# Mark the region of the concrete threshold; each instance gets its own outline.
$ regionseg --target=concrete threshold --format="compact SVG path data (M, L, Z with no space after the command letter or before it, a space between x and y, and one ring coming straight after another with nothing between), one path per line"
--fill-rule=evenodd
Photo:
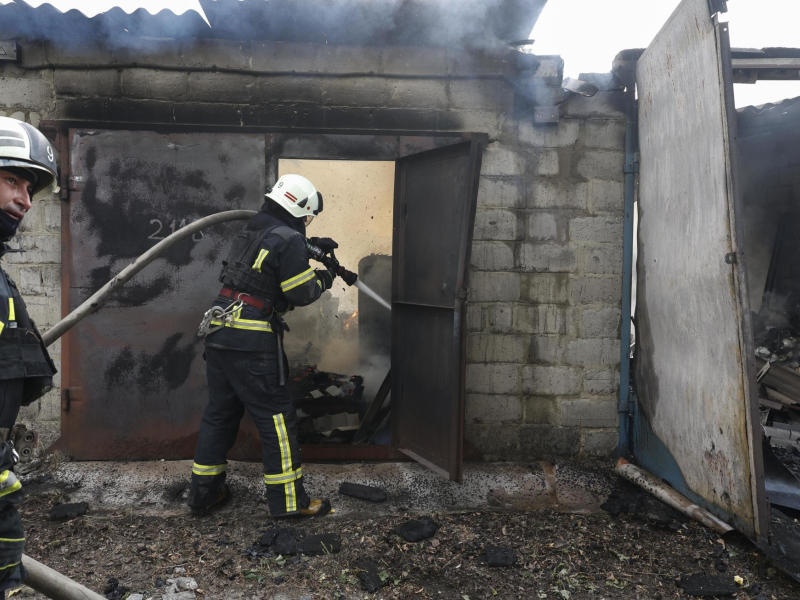
M519 464L515 463L465 463L463 484L454 483L416 463L402 462L344 464L308 463L303 465L306 488L311 496L330 498L336 510L336 516L371 516L401 512L427 513L472 510L506 509L528 511L547 508L584 513L597 511L614 486L614 476L610 469L571 462ZM160 515L185 513L185 503L192 461L154 461L149 462L72 462L60 464L47 484L65 492L64 502L89 502L93 508L126 508ZM228 481L234 494L233 505L251 502L264 511L261 464L230 461L228 469ZM339 495L338 488L343 481L379 487L388 494L388 501L377 504ZM32 482L31 492L36 493L37 472L25 477Z

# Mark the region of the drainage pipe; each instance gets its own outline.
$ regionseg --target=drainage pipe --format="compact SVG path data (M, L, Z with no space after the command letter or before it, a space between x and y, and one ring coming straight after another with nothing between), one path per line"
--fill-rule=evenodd
M618 408L619 418L619 441L616 455L623 457L632 457L631 423L630 360L631 314L633 259L633 239L635 180L638 169L638 139L635 90L635 70L626 70L617 73L625 86L625 113L626 117L625 138L623 247L623 280L621 313L620 378L620 395Z
M719 533L723 534L733 531L732 527L678 492L657 479L651 474L640 467L630 463L625 458L620 458L615 469L616 473L648 492L666 504Z
M176 231L158 243L140 256L96 292L88 299L43 335L43 340L46 346L50 345L84 318L99 308L109 295L122 286L168 249L182 240L207 227L230 221L247 219L255 215L257 211L245 210L234 210L217 213L200 219Z
M105 600L105 597L98 594L58 572L23 554L23 564L29 574L24 582L27 586L54 600Z

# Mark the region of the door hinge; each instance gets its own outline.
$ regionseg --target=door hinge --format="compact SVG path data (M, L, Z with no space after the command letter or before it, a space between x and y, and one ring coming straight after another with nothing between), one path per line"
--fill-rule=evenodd
M68 412L70 408L71 400L71 394L69 389L62 389L62 411Z
M631 163L625 163L624 168L624 174L632 174L639 173L639 161Z
M726 264L732 265L737 264L737 257L735 252L730 252L732 253L727 253L725 256L725 260Z

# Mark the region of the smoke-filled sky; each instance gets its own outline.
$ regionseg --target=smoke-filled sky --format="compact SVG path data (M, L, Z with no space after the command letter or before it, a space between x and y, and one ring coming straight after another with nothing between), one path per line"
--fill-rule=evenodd
M560 54L565 60L565 76L576 76L582 72L608 72L615 55L622 49L646 47L681 0L549 0L531 36L536 39L533 51L538 54ZM728 0L729 12L722 17L730 21L731 40L734 47L798 47L800 42L797 26L800 21L800 0ZM142 7L154 14L166 7L178 14L193 9L205 17L198 0L27 0L28 5L37 6L46 2L63 11L75 8L92 17L117 5L129 13ZM784 98L800 96L800 82L767 82L750 85L736 85L736 105L741 106L778 101ZM0 4L7 4L14 0L0 0Z

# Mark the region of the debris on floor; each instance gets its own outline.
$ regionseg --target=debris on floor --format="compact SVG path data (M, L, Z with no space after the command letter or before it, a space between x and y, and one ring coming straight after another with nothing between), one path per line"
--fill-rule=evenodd
M491 567L510 567L516 564L518 559L516 552L507 548L489 545L486 545L484 552L484 560L487 565Z
M680 529L683 523L687 521L686 517L682 514L641 489L624 481L619 481L617 487L612 492L608 498L601 506L603 510L615 516L624 513L631 514L651 523L674 530Z
M727 596L736 594L740 591L732 576L726 576L706 575L701 573L682 577L679 584L686 594L693 597L708 597Z
M397 528L397 532L405 541L414 543L428 539L435 535L438 530L440 525L427 517L421 517L423 518L410 520L404 523Z
M52 507L49 513L49 519L52 521L64 521L85 515L88 509L88 502L78 502L80 503L62 504L58 504Z
M387 501L387 494L379 488L360 484L356 484L347 482L343 482L340 486L338 492L340 494L376 503Z
M358 576L362 589L369 593L373 593L390 584L390 575L384 570L379 569L373 562L366 562L359 565Z
M312 535L305 538L301 541L300 549L303 554L311 556L319 556L324 555L337 554L341 551L342 545L340 536L336 534L321 534L317 535Z

